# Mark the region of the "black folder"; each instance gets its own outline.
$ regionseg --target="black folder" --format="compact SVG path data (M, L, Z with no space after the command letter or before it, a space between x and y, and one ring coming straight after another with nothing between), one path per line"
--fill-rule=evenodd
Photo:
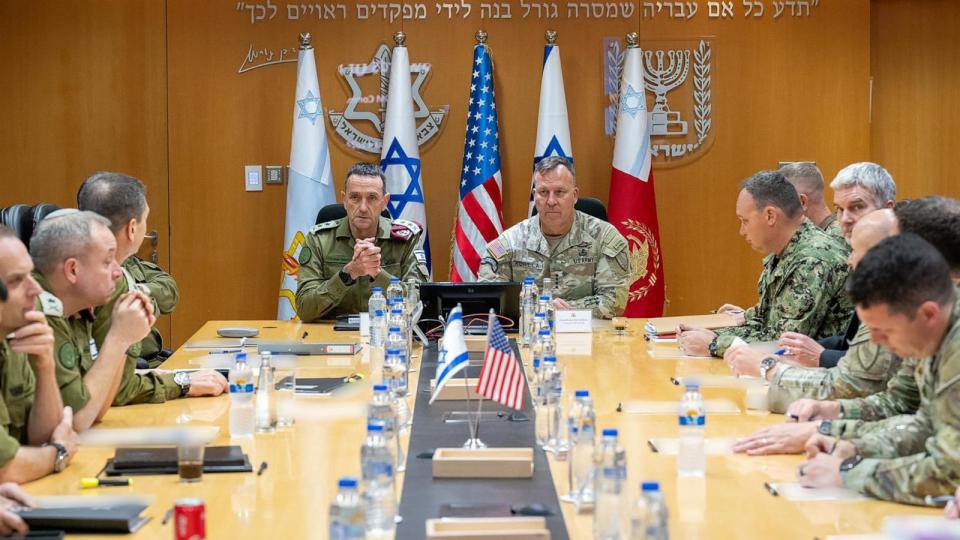
M108 460L105 472L108 476L147 474L177 474L177 447L164 447L162 448L117 448L114 458ZM252 472L252 466L247 455L242 450L239 445L206 447L204 454L204 473L237 472Z
M103 532L130 533L134 532L151 519L139 515L147 506L140 504L116 504L118 505L41 508L26 508L16 509L18 513L31 529L56 529L72 532Z

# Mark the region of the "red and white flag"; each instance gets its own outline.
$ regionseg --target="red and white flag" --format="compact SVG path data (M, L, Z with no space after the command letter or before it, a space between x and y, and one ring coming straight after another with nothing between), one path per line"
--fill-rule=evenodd
M488 343L480 376L476 391L486 398L518 410L522 409L524 404L525 384L525 379L518 360L514 354L504 332L495 315L491 315L488 336Z
M632 271L630 289L625 315L631 317L662 317L665 298L663 260L660 243L653 175L651 165L649 120L646 106L642 55L636 34L629 35L620 90L616 136L609 199L609 221L628 239Z

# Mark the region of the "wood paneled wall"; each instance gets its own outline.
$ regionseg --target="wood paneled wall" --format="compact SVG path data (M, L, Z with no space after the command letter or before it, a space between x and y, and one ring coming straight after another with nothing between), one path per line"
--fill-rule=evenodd
M957 21L925 6L952 2L866 1L822 2L812 18L747 19L738 4L734 20L709 20L704 11L689 21L642 17L639 0L633 18L624 20L520 20L518 5L512 21L446 20L431 16L424 21L373 22L287 21L282 12L275 20L254 24L234 0L168 2L6 2L0 5L0 57L2 61L0 157L12 166L0 189L0 204L46 200L69 205L81 178L95 169L118 169L148 181L155 225L169 216L171 236L161 257L182 284L182 303L173 320L174 343L183 341L206 319L271 318L275 315L286 186L266 186L262 193L243 192L242 167L246 164L287 164L296 68L292 63L237 73L248 47L296 47L299 31L313 33L324 108L342 110L349 91L335 69L340 63L365 62L397 29L407 32L411 61L431 63L433 71L422 93L429 106L449 104L450 113L440 135L421 148L436 279L447 278L458 169L461 161L472 35L480 25L488 32L495 63L497 100L500 109L506 217L511 224L525 215L536 122L543 33L549 27L559 32L578 180L583 194L607 200L612 142L602 131L601 39L640 28L642 46L673 39L709 38L713 45L713 146L698 159L680 166L655 168L670 314L701 311L726 301L751 303L760 260L739 237L733 209L737 183L757 170L776 167L777 161L815 159L829 178L846 163L872 158L891 167L905 195L936 192L958 195L943 156L956 132L955 57L946 46ZM353 151L331 135L333 169L338 192L349 164L372 156ZM874 74L873 125L869 124L869 76ZM931 22L907 20L927 12ZM927 30L935 22L943 31Z
M872 11L871 71L873 79L871 146L874 159L888 168L898 184L898 196L908 198L936 193L960 198L960 176L951 157L960 145L960 50L955 37L960 24L960 3L949 0L914 1L900 0L874 0Z

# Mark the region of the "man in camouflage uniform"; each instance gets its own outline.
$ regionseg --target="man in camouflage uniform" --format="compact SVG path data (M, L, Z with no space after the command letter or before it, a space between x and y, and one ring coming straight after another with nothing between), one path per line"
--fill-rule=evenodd
M947 262L935 247L913 233L904 233L883 241L865 256L852 277L848 290L863 324L871 328L871 339L905 358L917 359L916 374L921 402L916 414L859 435L850 442L816 434L807 444L808 460L798 470L801 484L810 487L844 486L881 499L923 505L925 496L951 495L960 479L960 457L957 453L960 434L960 304Z
M779 172L763 171L744 181L737 202L737 214L741 222L740 232L754 249L769 254L763 261L764 269L758 283L759 302L745 311L743 325L714 331L682 325L677 344L688 354L722 357L737 336L748 343L774 340L784 332L794 331L818 338L834 335L843 331L852 312L852 307L842 290L849 270L845 258L837 249L834 240L804 217L796 190Z
M57 383L53 347L53 333L42 314L33 308L41 289L31 276L33 264L24 245L9 228L0 226L0 288L5 294L0 294L0 482L26 482L62 470L76 450L76 434L72 426L72 410L64 409Z
M554 302L558 309L591 309L594 317L607 318L621 315L625 309L629 285L630 266L628 244L624 237L609 223L575 210L575 204L579 193L572 164L562 157L552 156L539 161L536 168L534 199L538 214L504 231L499 237L488 244L485 255L481 260L478 277L480 282L503 281L521 281L528 276L533 276L541 287L543 278L552 278Z
M412 279L420 283L428 279L422 226L410 221L381 217L390 197L385 188L386 179L379 167L369 163L357 163L349 169L341 196L347 214L345 218L318 224L309 231L299 255L298 285L295 298L298 315L302 321L309 322L367 311L369 298L373 287L386 288L391 278L396 277L405 282Z
M138 179L120 173L98 172L86 179L79 192L78 199L81 210L89 210L107 218L116 241L115 259L120 265L135 257L144 239L150 207L147 203L145 187ZM213 370L200 370L196 372L183 372L149 371L136 373L138 358L144 357L141 344L156 345L149 335L145 339L129 348L119 389L114 399L113 405L125 405L135 403L157 403L184 396L216 396L227 390L228 384L224 376ZM134 291L140 291L150 300L153 314L157 313L159 301L151 297L151 287L139 282L121 265L121 275L115 281L115 290L107 302L94 308L92 332L95 343L102 344L110 330L112 310L123 294ZM166 290L167 279L160 278L157 289Z
M799 195L804 215L819 228L837 240L837 244L845 253L850 250L841 230L835 213L831 212L825 201L824 194L825 185L822 174L818 167L812 162L795 162L784 166L779 171L795 188Z
M149 295L154 304L154 313L161 315L165 315L173 312L179 300L179 290L175 279L156 264L141 259L134 253L122 262L122 268L129 275L139 288ZM164 353L162 336L157 328L153 325L149 335L140 342L140 359L144 360L147 365L142 367L155 368L163 362L169 352Z

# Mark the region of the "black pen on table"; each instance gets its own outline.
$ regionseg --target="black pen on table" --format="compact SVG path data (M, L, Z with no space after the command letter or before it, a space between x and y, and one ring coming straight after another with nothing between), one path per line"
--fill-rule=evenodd
M301 341L305 340L308 337L309 333L308 331L304 331L301 337Z
M262 461L259 467L257 472L257 476L261 476L263 473L268 467L268 465L266 461Z

